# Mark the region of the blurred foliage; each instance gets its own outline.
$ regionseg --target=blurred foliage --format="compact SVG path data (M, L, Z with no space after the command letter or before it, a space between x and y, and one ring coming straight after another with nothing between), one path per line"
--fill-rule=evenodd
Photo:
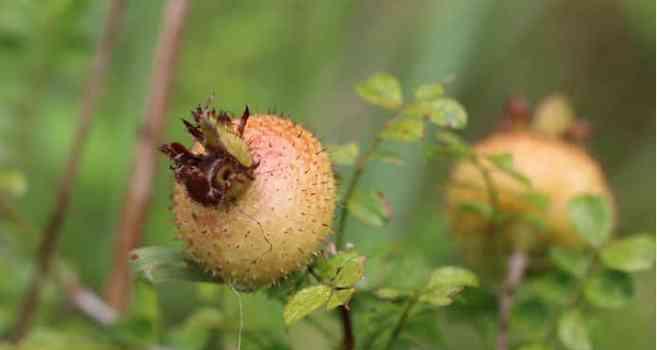
M579 319L588 313L578 310L562 315L556 330L563 342L584 349L653 349L655 345L655 268L637 274L629 285L625 273L646 267L643 258L654 259L655 94L655 2L646 0L606 0L502 2L490 0L337 1L307 2L294 0L284 4L262 1L193 2L168 119L170 126L213 92L222 109L239 112L247 102L256 112L278 111L311 128L327 144L345 144L357 139L362 147L386 124L388 112L361 104L351 88L376 72L389 71L405 86L419 86L441 80L440 87L422 87L409 96L385 89L386 107L396 107L399 102L437 98L448 90L469 112L467 139L476 139L496 128L505 98L518 93L534 101L554 92L563 92L595 128L590 150L604 165L618 200L619 237L601 248L599 261L607 267L586 284L585 298L595 305L612 306L629 303L621 309L598 309L585 340ZM107 3L80 0L0 1L0 187L11 189L2 198L38 228L42 227L53 202L53 191L68 150L80 106L80 98ZM127 15L110 70L110 77L85 155L61 246L62 257L76 267L84 283L100 291L109 269L113 240L143 112L163 1L128 1ZM441 209L446 163L437 158L427 161L418 144L385 143L377 153L381 159L404 164L394 168L383 162L372 162L363 178L364 188L386 188L385 200L395 205L395 215L386 227L371 227L354 220L347 238L368 259L364 269L368 283L402 291L424 285L434 266L461 263L449 237ZM139 348L150 342L185 349L199 349L208 344L236 344L239 315L238 303L230 292L198 293L198 285L179 283L173 288L166 283L155 287L140 285L130 314L109 329L97 328L69 308L57 285L48 284L36 331L23 348L111 349L113 345ZM404 349L428 341L454 348L481 348L491 345L490 319L495 313L488 294L466 291L440 314L418 306L397 346ZM242 348L330 348L340 332L337 320L324 312L286 330L282 306L262 293L242 296L245 325ZM35 239L3 212L0 216L0 273L11 278L0 280L0 333L8 330L31 268ZM581 268L562 261L570 258L555 253L556 265L574 268L532 280L525 288L537 288L543 299L528 298L518 305L519 328L534 329L550 303L565 299ZM384 342L404 303L375 304L374 296L352 303L363 344ZM171 181L162 160L145 235L146 244L172 243L175 229L168 209ZM391 134L398 139L420 134L417 121L409 117ZM483 316L475 328L457 320L467 311ZM381 220L384 204L374 198L365 206ZM455 135L441 131L442 140L462 151ZM454 112L436 116L437 122L453 123ZM184 139L181 129L171 127L171 138ZM353 148L341 150L345 164L353 155ZM339 174L347 181L351 170L339 167ZM622 238L640 229L651 234ZM440 111L459 110L454 105L442 105ZM541 345L529 343L524 349L542 349ZM652 254L642 248L652 243Z

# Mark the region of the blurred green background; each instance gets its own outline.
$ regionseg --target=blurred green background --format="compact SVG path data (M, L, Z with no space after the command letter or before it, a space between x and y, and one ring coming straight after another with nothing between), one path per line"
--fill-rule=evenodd
M364 148L389 115L361 102L353 91L354 84L381 70L398 76L407 89L434 81L448 81L448 91L466 106L471 120L465 136L474 141L494 128L507 96L526 96L533 104L555 91L568 95L578 114L592 123L595 131L589 150L605 167L618 200L620 235L642 231L655 232L655 2L651 0L511 1L475 0L415 1L289 1L194 1L187 24L167 120L167 140L188 140L178 120L214 92L218 107L238 113L246 103L256 112L279 111L310 128L327 144L356 140ZM58 0L50 1L0 0L0 169L18 169L27 176L27 192L11 203L39 229L53 206L54 194L78 119L82 90L108 5L102 1ZM110 69L108 83L98 109L63 234L60 254L79 271L84 284L101 291L109 269L118 217L132 167L137 130L142 123L163 1L129 1ZM459 260L440 213L443 180L449 165L440 160L426 161L419 146L388 146L404 155L404 168L374 166L366 173L366 186L385 190L395 209L394 222L383 230L374 230L354 221L347 236L366 256L376 255L391 242L411 257L397 267L409 281L426 270L405 265L417 260L428 267ZM596 349L653 349L655 345L655 270L641 274L637 297L630 307L605 313L596 333ZM36 243L35 237L19 236L7 222L1 221L0 244L3 280L0 284L0 329L10 325ZM162 156L145 234L145 244L173 242L175 230L168 206L172 179ZM158 287L163 323L172 323L184 318L197 302L193 285ZM244 297L248 326L282 327L279 305L259 295ZM448 344L478 348L463 325L444 326ZM43 312L40 328L67 329L66 315ZM299 325L288 332L297 348L304 348L305 332ZM337 323L327 323L337 334Z

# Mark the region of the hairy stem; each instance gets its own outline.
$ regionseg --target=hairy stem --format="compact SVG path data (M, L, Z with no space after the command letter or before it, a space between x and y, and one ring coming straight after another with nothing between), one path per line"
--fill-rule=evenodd
M111 59L111 55L124 11L125 5L123 0L114 0L111 4L110 11L106 19L102 36L97 45L92 71L86 86L80 114L80 121L72 143L64 174L61 178L59 189L56 195L55 206L43 232L36 259L36 270L33 275L18 312L18 317L11 336L11 340L16 343L22 340L28 333L32 326L34 317L39 305L42 287L50 272L53 258L56 254L57 243L60 237L61 229L70 203L73 186L78 173L80 160L91 128L95 108L105 81L107 68Z
M509 350L509 330L514 293L523 280L528 263L528 256L524 251L518 250L509 257L507 271L499 296L499 318L497 344L497 350Z
M155 55L155 66L152 74L150 88L151 93L148 99L144 122L137 144L135 162L123 208L114 251L113 268L106 285L106 299L109 304L120 311L125 311L129 303L129 294L131 290L131 281L128 261L130 252L140 242L151 198L153 180L156 168L158 156L157 147L164 131L165 121L174 78L174 72L181 46L182 34L189 5L189 0L169 0L164 11L162 21L162 29Z

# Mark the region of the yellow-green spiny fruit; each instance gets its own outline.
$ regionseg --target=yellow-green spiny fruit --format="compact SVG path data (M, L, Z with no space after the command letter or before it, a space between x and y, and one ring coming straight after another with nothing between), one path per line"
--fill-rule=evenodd
M173 209L180 238L185 242L188 254L220 280L245 290L271 285L290 273L304 268L319 250L331 232L330 226L333 218L336 200L335 180L329 159L316 138L308 131L286 119L272 115L250 115L248 108L239 121L234 121L226 114L199 107L193 113L195 123L184 122L196 142L190 150L177 143L165 145L161 148L172 160L176 181L173 199Z
M447 206L452 230L459 239L476 246L470 254L484 254L500 248L508 250L519 244L528 245L521 249L538 250L547 245L574 247L584 244L569 219L568 202L580 194L591 194L603 196L613 205L613 198L604 173L599 164L580 146L564 139L568 116L563 115L567 109L562 98L551 98L539 108L532 127L528 121L514 124L519 126L496 132L482 140L473 147L474 154L488 173L496 193L499 212L508 219L501 224L492 225L489 218L472 210L463 210L463 203L490 203L491 199L481 169L476 167L472 161L461 161L452 170L447 195ZM487 156L505 154L511 155L513 169L527 178L532 183L530 187L493 165ZM531 225L519 225L513 218L534 218L541 222L540 229ZM545 208L541 208L531 196L533 192L547 199ZM550 120L557 121L551 124Z

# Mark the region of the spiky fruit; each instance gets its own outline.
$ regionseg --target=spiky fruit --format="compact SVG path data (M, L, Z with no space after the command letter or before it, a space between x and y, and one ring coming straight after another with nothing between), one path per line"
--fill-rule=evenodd
M330 234L336 199L334 176L329 159L316 138L308 131L286 119L271 115L255 115L250 118L247 110L239 123L232 121L224 114L217 116L206 108L193 112L198 125L186 124L197 141L191 151L184 152L178 144L165 145L163 149L173 160L176 182L173 198L173 208L180 238L185 241L190 256L221 280L244 290L249 290L269 285L306 266ZM204 123L213 127L203 128Z
M569 219L568 202L580 194L593 194L603 196L613 205L613 198L601 167L583 148L560 137L565 134L567 128L561 127L564 133L548 132L539 128L530 129L525 121L519 128L512 128L494 134L475 145L474 152L488 171L497 193L499 210L506 219L491 226L490 218L475 210L463 210L463 203L491 203L482 172L471 161L462 161L452 170L447 197L447 205L452 230L461 240L470 244L470 253L474 255L496 251L513 249L522 244L522 249L538 250L547 245L555 245L571 247L582 245L584 241L578 235ZM508 153L512 157L513 169L531 181L531 188L494 166L485 156ZM532 193L537 193L547 198L547 208L541 208ZM560 100L551 99L547 103L564 103ZM531 219L519 225L518 218ZM527 225L528 221L543 225Z

